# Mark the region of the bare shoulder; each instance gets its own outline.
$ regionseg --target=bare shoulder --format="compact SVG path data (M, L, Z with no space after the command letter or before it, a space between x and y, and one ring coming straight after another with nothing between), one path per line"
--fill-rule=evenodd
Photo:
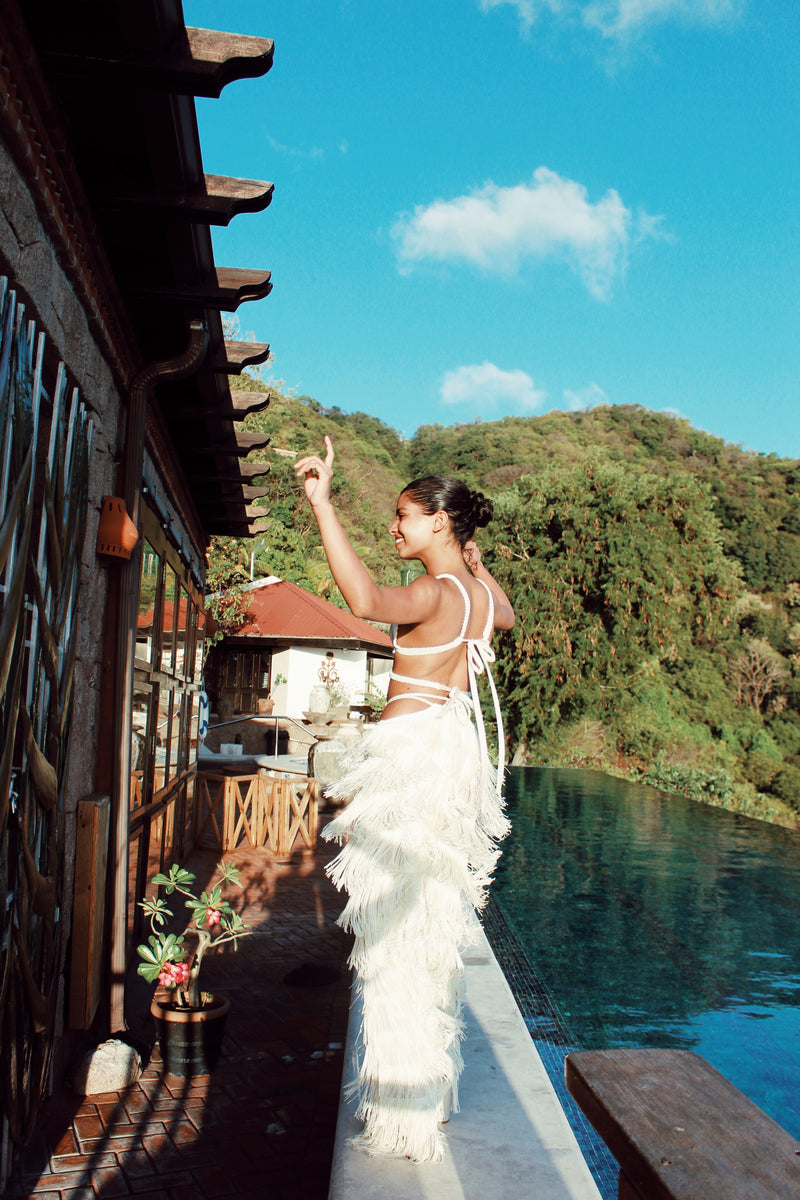
M442 582L436 577L426 573L418 576L407 586L409 593L413 593L421 598L424 597L440 597L442 593Z
M400 624L415 624L435 619L440 610L444 593L442 583L433 576L423 574L406 586L395 590L401 597L403 612L396 618Z

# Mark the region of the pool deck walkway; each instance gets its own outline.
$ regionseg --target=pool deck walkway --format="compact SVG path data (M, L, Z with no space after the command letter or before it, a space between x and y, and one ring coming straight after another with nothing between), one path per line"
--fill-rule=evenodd
M243 868L243 917L257 930L237 950L209 956L203 970L206 987L228 994L233 1004L220 1062L212 1076L186 1080L162 1073L148 1011L152 989L134 977L129 997L130 1039L145 1052L145 1068L139 1080L123 1091L82 1098L64 1085L45 1105L32 1140L6 1190L9 1200L92 1200L132 1195L141 1200L207 1200L234 1195L240 1200L376 1200L380 1198L450 1200L536 1195L538 1200L596 1200L598 1194L508 988L486 942L470 953L466 971L468 1033L460 1112L447 1126L449 1147L445 1163L434 1167L364 1156L344 1146L353 1120L348 1107L339 1107L343 1064L348 1075L351 1057L345 1050L350 1002L349 940L334 923L343 903L323 873L333 851L323 842L316 854L301 854L288 863L275 862L266 852L240 848L230 857ZM211 877L218 855L195 850L188 863L202 885Z
M447 1154L442 1164L415 1165L407 1160L368 1156L347 1146L347 1139L360 1128L353 1115L354 1105L343 1100L340 1108L329 1200L503 1200L533 1196L540 1200L599 1200L599 1193L508 986L484 934L479 945L465 955L466 1015L465 1065L460 1087L461 1111L447 1123ZM358 1022L357 1004L353 1006L348 1031L343 1086L353 1075L353 1048Z

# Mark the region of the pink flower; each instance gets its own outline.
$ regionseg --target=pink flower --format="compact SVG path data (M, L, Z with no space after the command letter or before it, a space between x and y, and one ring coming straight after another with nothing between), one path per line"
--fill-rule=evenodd
M188 964L184 962L172 964L173 974L176 984L182 985L189 980L190 972Z
M190 972L188 965L184 962L177 963L166 962L158 976L159 983L163 986L169 988L183 985L188 981Z
M221 911L209 907L206 911L206 923L208 927L211 927L219 924L221 919Z

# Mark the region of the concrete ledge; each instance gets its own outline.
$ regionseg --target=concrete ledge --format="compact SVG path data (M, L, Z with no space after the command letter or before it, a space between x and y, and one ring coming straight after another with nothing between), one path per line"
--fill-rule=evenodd
M400 1159L369 1156L346 1145L346 1139L358 1131L353 1104L340 1099L329 1199L339 1200L497 1200L534 1195L540 1200L600 1200L600 1195L504 977L484 935L480 943L465 956L466 1016L465 1066L460 1085L461 1111L447 1124L448 1152L443 1164L419 1165ZM353 1048L359 1020L359 1013L351 1006L342 1088L353 1078Z

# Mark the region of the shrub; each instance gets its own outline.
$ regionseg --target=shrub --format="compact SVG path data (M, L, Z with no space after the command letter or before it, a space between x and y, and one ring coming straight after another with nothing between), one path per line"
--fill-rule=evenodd
M772 791L796 810L800 810L800 768L790 763L785 765L777 774L772 783Z
M783 756L770 735L762 729L756 735L747 756L746 767L747 776L759 791L767 790L775 777L782 768L784 764Z

